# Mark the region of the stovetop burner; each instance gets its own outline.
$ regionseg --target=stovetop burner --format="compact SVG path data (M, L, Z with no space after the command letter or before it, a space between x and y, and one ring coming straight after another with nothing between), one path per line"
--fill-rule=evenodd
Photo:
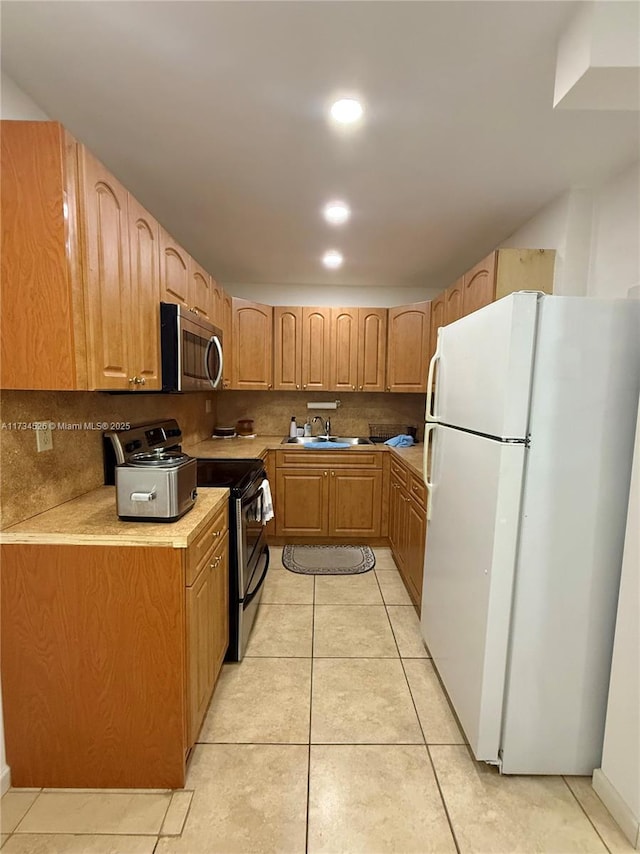
M254 459L197 458L197 482L199 487L220 487L231 488L232 494L241 494L264 468L263 460Z

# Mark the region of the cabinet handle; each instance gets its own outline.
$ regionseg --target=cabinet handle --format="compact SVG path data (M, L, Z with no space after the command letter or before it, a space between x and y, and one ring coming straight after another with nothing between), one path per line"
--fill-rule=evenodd
M135 377L131 377L128 379L128 383L130 384L135 383L136 378Z
M222 558L221 554L215 559L214 563L211 563L210 566L211 569L215 569L220 563L222 559Z
M217 530L217 531L212 532L212 537L215 538L221 536L222 531L221 530Z
M137 385L145 385L147 380L143 377L136 376L135 378L134 376L133 382Z

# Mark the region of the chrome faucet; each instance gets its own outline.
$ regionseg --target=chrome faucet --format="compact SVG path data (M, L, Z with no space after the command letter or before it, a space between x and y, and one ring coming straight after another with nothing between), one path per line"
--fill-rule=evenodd
M321 417L316 415L312 418L312 422L319 421L324 424L325 432L324 437L329 438L331 431L331 423L328 417L324 422Z

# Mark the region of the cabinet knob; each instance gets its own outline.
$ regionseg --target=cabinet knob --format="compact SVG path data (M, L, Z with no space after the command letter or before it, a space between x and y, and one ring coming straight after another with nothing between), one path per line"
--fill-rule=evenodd
M131 377L128 379L128 383L130 384L135 383L135 377Z
M363 389L363 385L359 385L361 386L359 387L362 392Z
M303 389L306 389L307 388L307 384L303 384Z
M300 388L300 384L296 384L296 388L298 389Z
M331 471L331 475L332 477L335 476L335 472L333 471Z
M272 387L272 383L269 383L268 385L268 389L272 389L273 385Z
M328 472L327 471L323 471L325 472L323 473L326 478L328 474Z
M390 391L390 386L387 386L386 390L389 391Z
M215 560L214 562L210 564L210 568L213 569L217 568L217 567L220 563L222 559L223 558L220 554Z
M352 390L356 391L354 390L356 390L356 386L354 385L352 385Z
M212 537L215 538L221 536L221 530L216 531L212 532Z

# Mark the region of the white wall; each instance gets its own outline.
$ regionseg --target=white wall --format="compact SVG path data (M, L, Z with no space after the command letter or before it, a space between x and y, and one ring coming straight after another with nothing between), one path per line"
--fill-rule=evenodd
M20 88L11 77L2 72L0 83L0 118L15 120L30 120L37 121L50 119L45 112Z
M234 296L271 305L326 306L336 306L347 307L352 306L387 307L412 303L434 298L442 290L423 287L390 286L385 287L335 286L330 285L304 286L269 284L244 284L224 283L224 289Z
M640 160L597 188L570 190L549 204L499 245L506 247L532 247L555 249L557 253L554 283L554 292L561 295L576 295L625 297L630 289L640 282Z

